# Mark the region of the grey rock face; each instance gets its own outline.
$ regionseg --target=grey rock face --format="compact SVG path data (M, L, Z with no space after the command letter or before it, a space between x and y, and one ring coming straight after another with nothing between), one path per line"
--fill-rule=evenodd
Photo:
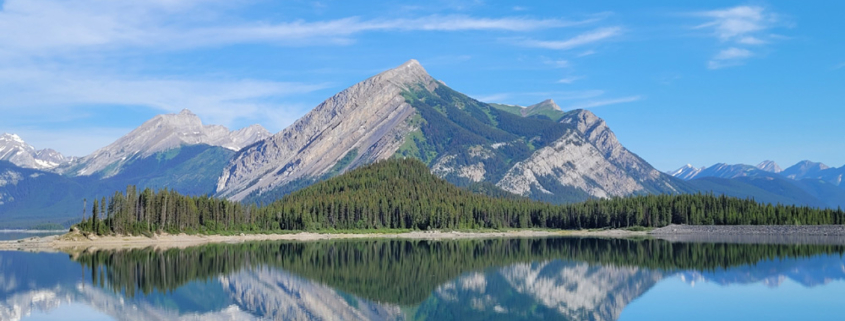
M416 129L408 120L417 112L405 100L401 93L420 85L431 91L439 85L416 60L412 60L394 69L386 71L344 90L325 101L286 129L241 151L224 171L219 179L217 188L218 194L238 201L255 190L262 191L289 183L294 180L320 176L328 172L345 156L353 150L358 154L346 168L391 157L402 144L407 134Z
M186 109L177 114L158 115L108 146L102 148L87 156L80 159L77 165L60 167L58 172L67 172L72 175L78 175L82 176L101 173L105 178L119 173L122 164L136 156L144 157L185 145L191 145L204 144L238 150L259 140L267 137L271 134L257 124L237 131L231 132L225 127L217 125L203 125L200 118Z
M44 170L51 170L72 160L67 158L57 151L50 149L37 150L32 146L28 144L17 135L4 133L0 138L0 160L8 161L20 167Z
M675 191L675 187L667 181L663 174L621 145L604 121L587 110L579 110L565 115L560 122L573 125L575 129L548 146L536 151L527 159L516 164L497 185L502 188L513 193L528 196L533 189L545 193L551 193L542 185L541 181L551 179L564 186L576 187L595 197L624 196L656 189L669 192Z
M600 151L582 137L579 133L572 131L559 139L551 145L536 151L526 160L516 164L497 185L506 191L525 196L529 196L533 189L545 193L552 194L540 183L544 179L552 179L561 185L575 187L580 189L595 197L605 197L628 195L644 189L636 180L625 174L623 170L614 165L602 156Z
M603 120L591 112L586 110L579 110L568 114L559 122L564 123L575 124L579 132L583 134L586 140L596 147L608 161L622 169L628 173L638 181L654 182L662 178L662 173L656 170L644 160L624 147L617 139L615 135ZM665 185L669 190L673 190L673 186Z
M769 160L765 160L757 165L756 167L761 170L768 172L775 173L779 173L783 171L783 170L778 164L773 161Z

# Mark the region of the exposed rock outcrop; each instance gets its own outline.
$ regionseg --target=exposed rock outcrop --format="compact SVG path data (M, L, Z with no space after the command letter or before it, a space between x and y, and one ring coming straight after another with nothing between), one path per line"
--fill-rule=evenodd
M783 171L783 170L776 162L769 160L765 160L757 165L756 167L761 170L768 172L775 173L779 173Z
M417 61L412 60L394 69L386 71L344 90L325 101L286 129L240 152L224 171L219 179L217 188L218 194L237 200L242 199L253 191L264 191L300 179L319 177L328 172L345 156L354 150L358 154L342 168L334 168L339 172L355 166L391 157L403 143L407 134L416 129L408 120L416 111L408 104L402 94L418 85L432 91L439 83L429 76Z
M529 158L514 165L497 185L506 190L516 194L527 196L536 191L551 194L550 186L545 186L553 182L565 187L575 187L594 197L602 197L625 196L637 193L656 192L676 192L676 189L666 175L656 170L652 166L620 144L613 133L603 120L586 110L578 110L565 114L559 122L572 125L574 129L563 136L550 145L535 151Z
M576 110L565 115L560 121L562 123L574 124L578 130L583 134L586 140L597 148L608 161L626 172L638 181L648 184L656 184L658 189L669 191L674 191L674 187L665 181L667 178L644 160L624 147L618 140L615 135L607 125L605 121L589 111L585 110Z

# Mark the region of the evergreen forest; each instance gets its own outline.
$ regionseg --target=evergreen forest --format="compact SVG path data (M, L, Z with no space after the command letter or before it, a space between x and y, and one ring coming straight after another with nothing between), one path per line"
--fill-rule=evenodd
M186 196L165 188L157 191L150 189L139 190L130 184L125 192L115 192L111 197L94 200L90 211L84 209L82 220L77 226L82 231L103 235L112 234L151 235L158 232L212 233L361 230L386 229L396 230L515 229L527 228L550 229L584 229L641 227L660 227L670 224L717 225L812 225L845 223L845 213L840 209L827 209L775 204L761 204L752 199L740 199L710 194L644 195L623 198L593 199L578 203L558 205L516 197L491 197L460 188L432 174L423 162L410 158L397 158L364 166L289 194L267 205L246 204L207 196Z

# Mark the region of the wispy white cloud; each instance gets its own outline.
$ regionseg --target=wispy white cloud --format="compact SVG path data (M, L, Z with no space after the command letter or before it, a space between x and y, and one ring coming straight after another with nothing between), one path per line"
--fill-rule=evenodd
M511 93L494 93L492 94L480 95L473 98L481 102L496 103L502 102L512 97L514 95Z
M699 25L695 28L704 29L713 29L714 35L723 41L729 41L742 39L758 32L771 28L778 20L778 15L774 14L759 6L739 6L731 8L701 12L696 15L704 17L711 18L711 21Z
M38 149L49 148L57 150L66 156L83 156L97 149L112 143L117 138L130 132L134 128L96 127L69 129L48 129L28 127L6 127L2 130L18 134L23 140L32 145Z
M602 90L583 90L581 91L554 91L532 92L507 92L478 95L473 95L474 98L480 101L485 102L504 103L508 101L516 101L527 102L528 105L550 98L556 101L580 101L598 98L606 92Z
M745 60L756 55L749 48L770 44L772 40L777 40L782 37L769 31L782 23L782 17L768 9L760 6L737 6L729 8L694 13L695 16L706 18L710 20L694 27L695 29L710 30L713 37L717 38L722 44L732 46L721 50L707 63L709 69L717 69L744 64ZM737 46L747 47L742 48Z
M584 57L592 55L596 53L596 51L594 50L587 50L583 52L576 55L576 57L581 58L579 57Z
M627 103L638 101L644 98L638 95L639 96L633 96L618 98L598 100L589 101L583 102L573 105L568 108L572 109L584 109L597 107L616 104Z
M841 63L833 67L834 70L841 69L841 68L845 68L845 62Z
M564 50L569 50L578 47L594 43L620 35L622 32L622 27L605 27L586 32L566 40L549 41L547 40L523 39L516 42L518 44L527 47L543 48L547 49Z
M578 80L585 78L583 77L575 76L571 76L569 77L563 78L557 81L557 83L566 84L571 84Z
M554 68L566 68L570 67L570 63L568 60L560 59L552 59L544 57L543 56L542 61L542 62L547 65L551 66Z
M133 47L138 48L153 47L161 49L263 42L285 45L320 44L347 44L354 40L351 36L365 32L412 31L481 31L488 30L518 32L574 26L597 21L602 17L593 17L577 21L557 19L536 19L525 17L486 18L463 15L435 15L413 18L381 18L367 19L352 17L321 21L264 22L260 23L236 22L226 19L214 8L235 5L212 1L103 1L81 0L51 1L47 0L6 0L0 13L0 50L33 53L48 53L57 49L65 50L91 48L101 49Z
M316 20L259 21L245 20L236 13L247 6L243 2L219 0L162 0L128 1L74 0L0 0L0 98L0 114L7 118L0 123L10 130L16 119L46 117L58 120L83 117L79 111L94 106L132 106L162 112L175 112L184 108L190 108L208 122L232 126L246 119L284 125L289 124L311 107L288 102L288 98L326 88L328 84L261 80L219 74L211 75L171 75L137 70L143 67L136 64L120 65L127 56L167 53L174 51L215 48L241 44L268 44L279 46L349 45L368 32L449 32L470 31L515 34L534 31L584 25L603 19L602 15L589 16L581 20L543 19L521 16L492 18L467 15L441 15L370 17L351 17ZM469 56L433 58L445 64L469 60ZM103 130L103 136L115 133ZM37 129L23 129L33 133Z
M722 50L713 57L708 63L708 69L718 69L727 67L731 66L735 66L744 63L745 59L752 57L754 54L750 51L746 49L733 47Z
M747 58L753 56L752 52L748 50L739 48L732 47L721 51L713 58L716 60L727 60L742 59Z
M760 45L767 44L768 42L752 36L746 36L748 37L743 37L738 39L737 42L741 44L750 45Z
M280 82L245 79L162 79L103 74L92 74L86 71L40 69L36 67L0 69L0 96L4 97L0 102L0 111L7 115L27 116L41 114L53 117L64 117L72 115L78 106L141 106L164 112L176 112L184 108L188 108L203 116L210 122L229 125L244 117L253 117L259 120L274 102L281 98L326 88L329 84L312 84L292 82Z
M419 60L421 64L427 67L435 66L448 65L452 65L462 63L468 61L472 59L472 55L443 55L427 58L420 58ZM378 73L388 68L382 68L382 69L369 72L372 73Z

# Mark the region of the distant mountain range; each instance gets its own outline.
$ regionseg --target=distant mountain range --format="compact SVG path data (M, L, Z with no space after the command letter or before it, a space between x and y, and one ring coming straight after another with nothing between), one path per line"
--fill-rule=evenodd
M32 146L28 144L17 135L5 133L0 138L0 160L12 162L18 166L25 168L45 170L50 170L58 167L64 164L75 161L75 158L67 158L57 151L50 149L37 150Z
M271 134L258 125L234 131L215 125L205 125L190 111L154 117L115 142L81 158L66 157L50 149L37 150L12 133L0 137L0 227L26 227L37 222L68 223L80 219L83 200L109 196L131 184L143 188L170 188L191 196L205 194L256 203L266 203L298 189L365 164L395 157L413 157L422 160L435 174L459 186L498 195L506 192L533 199L557 203L650 193L682 193L709 192L754 198L765 202L823 206L838 206L841 190L811 182L792 184L795 179L822 176L826 183L834 180L829 168L809 165L780 172L776 163L761 164L761 168L732 167L708 169L683 168L676 172L664 174L620 144L613 132L603 120L587 110L564 111L551 99L527 107L480 102L456 91L430 76L417 61L413 60L374 76L335 94L279 133ZM780 188L763 181L747 182L733 181L741 177L777 178ZM751 171L781 176L755 175Z
M833 168L824 164L805 160L785 169L781 168L776 162L766 160L755 166L743 164L736 164L732 165L721 163L708 167L696 168L689 164L667 174L684 180L702 190L711 190L739 197L754 197L761 201L802 204L823 207L845 207L845 184L842 184L842 179L845 174L845 166L838 168Z
M204 126L197 115L185 110L180 113L156 116L117 141L82 158L55 157L53 161L37 158L50 150L37 151L15 135L5 134L0 142L0 151L15 150L0 160L0 227L27 227L46 222L67 225L74 221L78 221L82 214L83 200L88 200L89 211L94 198L111 196L117 191L125 190L127 184L156 189L169 188L191 195L214 194L217 177L237 150L269 136L269 132L257 125L231 132L223 126Z

